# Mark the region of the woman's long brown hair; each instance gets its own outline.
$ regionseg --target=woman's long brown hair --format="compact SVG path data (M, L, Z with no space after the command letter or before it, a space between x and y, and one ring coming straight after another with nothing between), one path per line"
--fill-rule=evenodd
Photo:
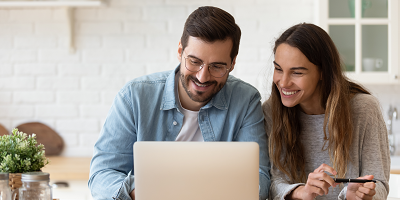
M339 53L330 37L324 30L317 26L312 24L302 23L294 26L285 31L275 42L274 55L278 46L283 43L299 49L308 59L312 63L318 67L322 75L322 80L320 81L321 105L325 110L324 127L323 125L325 142L322 151L328 150L333 167L337 172L339 177L345 177L347 169L347 165L350 161L349 151L352 140L353 127L351 115L350 98L356 93L362 93L371 94L361 86L350 81L346 78L342 69L343 65L340 59ZM269 135L269 152L271 161L278 169L286 174L292 182L304 182L308 179L305 170L305 162L302 144L300 143L301 126L298 114L299 105L292 107L285 107L281 102L280 92L274 84L272 84L272 93L270 97L272 116L272 131Z

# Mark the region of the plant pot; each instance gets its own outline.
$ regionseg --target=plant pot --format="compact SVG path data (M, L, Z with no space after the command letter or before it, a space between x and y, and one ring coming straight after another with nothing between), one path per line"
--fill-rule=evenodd
M14 197L14 193L16 195L15 200L18 200L18 187L19 189L22 185L21 176L22 173L9 173L9 185L13 194Z

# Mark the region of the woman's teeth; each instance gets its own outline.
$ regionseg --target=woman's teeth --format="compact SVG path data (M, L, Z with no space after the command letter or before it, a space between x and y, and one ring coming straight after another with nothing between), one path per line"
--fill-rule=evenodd
M283 94L286 95L292 95L296 93L297 93L297 91L287 92L282 90Z

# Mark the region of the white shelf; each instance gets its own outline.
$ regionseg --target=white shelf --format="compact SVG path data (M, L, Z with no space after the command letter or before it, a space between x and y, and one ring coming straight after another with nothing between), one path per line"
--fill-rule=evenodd
M13 0L0 0L0 8L24 8L47 7L57 7L61 8L65 10L65 14L67 21L68 32L69 38L69 48L71 53L75 52L73 29L74 25L73 16L72 18L74 7L99 7L105 5L103 0L27 0L23 1Z
M0 3L0 7L95 7L104 5L103 1L99 0L45 0L39 1L41 0L23 1L15 1L11 0L9 1L1 0Z

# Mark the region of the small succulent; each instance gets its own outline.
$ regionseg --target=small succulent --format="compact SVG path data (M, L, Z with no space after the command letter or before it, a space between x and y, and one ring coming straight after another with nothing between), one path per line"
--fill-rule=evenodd
M36 136L35 134L29 135L29 137L26 133L20 132L15 127L12 131L12 135L6 135L0 136L0 172L17 173L22 173L36 171L40 171L40 169L49 163L48 159L45 156L44 145L41 144L37 145Z

